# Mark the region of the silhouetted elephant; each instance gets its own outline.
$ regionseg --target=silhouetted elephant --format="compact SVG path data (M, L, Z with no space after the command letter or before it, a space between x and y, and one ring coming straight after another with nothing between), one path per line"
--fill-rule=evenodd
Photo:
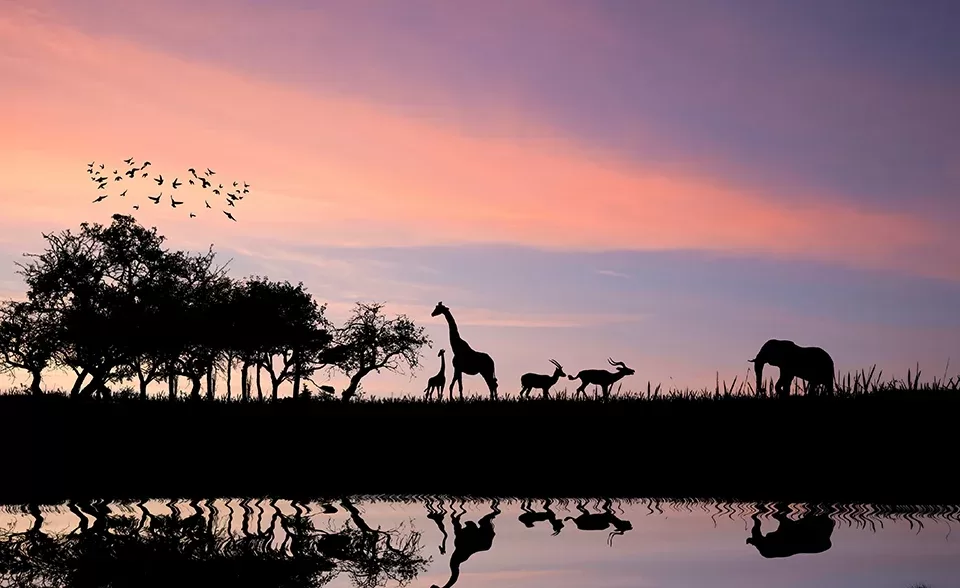
M746 539L746 544L753 545L764 558L781 558L801 554L815 554L824 552L832 547L831 536L836 523L826 514L805 514L795 521L787 518L787 508L781 505L777 507L774 518L779 524L777 529L764 536L761 532L761 525L757 511L751 516L753 523L751 536Z
M748 361L754 364L756 376L756 391L759 396L762 386L762 373L765 363L780 368L780 376L775 386L777 397L787 397L794 377L807 381L808 394L817 396L818 390L822 388L824 394L832 394L834 389L834 362L828 353L820 347L802 347L789 340L771 339L764 343L756 357Z

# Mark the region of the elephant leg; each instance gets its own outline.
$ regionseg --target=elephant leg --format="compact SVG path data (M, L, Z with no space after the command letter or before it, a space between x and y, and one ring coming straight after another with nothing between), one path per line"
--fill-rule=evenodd
M784 398L789 396L791 387L794 377L792 374L786 373L782 373L775 386L778 397Z

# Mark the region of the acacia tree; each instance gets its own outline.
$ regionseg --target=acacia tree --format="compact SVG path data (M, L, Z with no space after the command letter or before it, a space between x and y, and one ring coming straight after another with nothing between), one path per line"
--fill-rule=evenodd
M148 335L135 327L143 317L142 301L157 277L170 270L169 253L163 246L165 239L154 230L142 227L130 216L117 214L109 226L83 223L78 234L68 230L43 236L48 246L42 254L26 254L30 261L18 265L28 287L28 299L41 311L58 317L61 337L54 357L59 365L70 367L78 375L70 395L89 396L95 392L106 392L105 383L133 376L136 357L144 350L143 338ZM84 385L86 377L92 378Z
M432 343L422 327L418 327L405 314L389 320L383 313L383 304L358 302L352 314L343 327L336 332L336 340L339 348L344 351L334 364L350 377L349 385L342 391L342 399L347 402L356 395L362 379L373 372L387 371L401 373L404 365L413 370L420 366L421 350L424 345L431 347Z
M42 372L53 363L54 355L58 348L60 336L58 318L52 313L43 311L37 304L31 301L7 301L0 305L0 371L23 370L29 373L31 377L29 389L34 396L42 394L41 384Z

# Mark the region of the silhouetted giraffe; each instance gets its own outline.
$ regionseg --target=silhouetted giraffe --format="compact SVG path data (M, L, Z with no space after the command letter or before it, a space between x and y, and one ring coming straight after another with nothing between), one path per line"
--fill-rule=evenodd
M452 364L454 372L449 391L449 396L452 401L452 393L454 384L458 384L461 401L463 398L462 374L479 375L486 381L492 399L497 399L497 381L494 362L488 354L474 350L461 338L455 321L449 309L439 302L430 316L434 317L443 314L448 324L451 349L453 353Z
M427 387L425 390L425 398L429 400L432 398L433 391L436 390L438 394L438 400L442 400L443 393L443 389L445 385L445 364L444 349L440 349L438 355L441 359L441 364L439 372L435 375L429 378Z

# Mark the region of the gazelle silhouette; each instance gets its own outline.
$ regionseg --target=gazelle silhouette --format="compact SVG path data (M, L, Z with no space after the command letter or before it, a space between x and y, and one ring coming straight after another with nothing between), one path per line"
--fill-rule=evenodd
M517 519L528 528L533 528L536 522L547 521L551 524L553 531L552 536L558 535L564 526L563 521L559 519L556 515L550 508L551 501L548 498L543 505L544 511L540 512L534 511L530 508L531 500L526 500L521 503L522 514Z
M584 504L578 501L577 507L581 514L576 517L565 517L564 520L572 520L579 530L604 530L612 526L616 529L608 535L607 543L612 546L612 541L614 536L624 534L625 532L633 529L632 522L618 518L614 513L610 499L604 499L603 512L599 513L591 513L585 509Z
M530 391L534 388L542 390L543 398L549 398L549 389L562 377L566 375L563 371L562 366L554 359L549 360L555 367L554 373L551 375L532 373L526 373L521 376L521 390L519 394L520 398L529 397Z
M495 375L495 367L493 359L488 354L472 349L468 343L461 338L457 325L449 309L439 301L430 316L435 317L442 314L448 323L450 344L453 355L451 363L454 369L453 377L450 384L449 396L452 401L454 384L458 385L461 401L463 397L463 389L462 378L463 374L472 375L480 375L487 384L492 399L497 399L497 379Z
M430 400L435 389L438 395L438 400L442 400L443 396L443 391L445 383L445 350L440 348L438 355L441 360L441 364L439 372L435 375L429 378L427 387L424 392L426 400Z
M632 375L636 372L627 366L622 362L616 362L608 357L609 364L617 367L617 372L596 369L582 370L576 376L572 375L567 376L571 380L581 379L581 384L577 388L574 396L578 398L580 394L586 395L585 390L586 386L591 384L600 386L602 390L604 399L608 399L610 386L627 375Z

